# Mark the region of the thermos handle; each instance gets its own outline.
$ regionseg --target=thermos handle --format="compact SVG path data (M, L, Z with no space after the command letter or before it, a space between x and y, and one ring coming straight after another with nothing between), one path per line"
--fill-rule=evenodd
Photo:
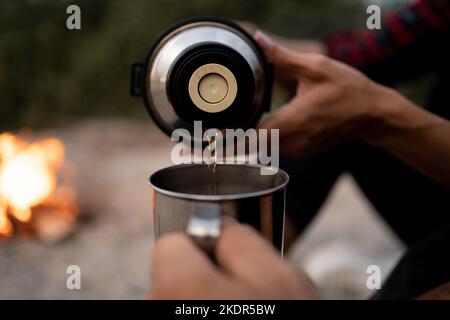
M222 211L220 203L201 203L197 203L196 213L189 219L186 230L187 233L200 248L213 257L216 243L221 231L221 215Z
M264 95L263 100L265 105L262 108L264 112L269 112L271 111L272 93L273 89L274 69L274 65L270 63L267 64L266 73L266 85L267 87L264 93Z
M130 92L131 96L136 96L134 97L142 96L143 76L143 71L144 65L141 63L133 63L131 67L131 83Z

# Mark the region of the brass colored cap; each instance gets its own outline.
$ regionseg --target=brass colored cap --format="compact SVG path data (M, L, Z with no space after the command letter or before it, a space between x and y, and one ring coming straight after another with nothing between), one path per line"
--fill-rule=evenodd
M231 106L235 99L237 94L237 84L236 79L231 71L223 65L217 64L207 64L198 68L192 75L189 82L189 94L191 99L198 108L204 111L212 113L220 112Z

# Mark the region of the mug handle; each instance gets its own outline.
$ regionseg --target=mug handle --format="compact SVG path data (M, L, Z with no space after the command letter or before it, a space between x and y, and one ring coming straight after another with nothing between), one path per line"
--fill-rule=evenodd
M187 226L186 231L199 248L203 250L212 257L214 254L216 243L221 231L221 213L222 211L220 203L203 203L197 203L196 212L193 216L190 217Z

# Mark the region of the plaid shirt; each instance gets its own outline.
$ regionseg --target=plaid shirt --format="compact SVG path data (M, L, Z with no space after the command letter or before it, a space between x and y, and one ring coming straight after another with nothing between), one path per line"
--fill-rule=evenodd
M333 34L326 39L326 43L328 50L328 55L362 70L370 69L373 66L383 62L401 52L407 52L403 49L409 49L421 41L431 37L437 33L448 29L450 25L450 0L415 0L406 8L399 11L390 12L385 19L380 30L362 30L345 33L342 32ZM440 40L448 42L448 38Z

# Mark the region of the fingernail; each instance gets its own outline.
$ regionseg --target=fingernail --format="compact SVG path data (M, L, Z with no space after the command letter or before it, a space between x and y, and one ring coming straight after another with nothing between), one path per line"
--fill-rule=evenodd
M224 229L231 226L238 224L237 220L234 217L225 215L223 217L222 215L221 226Z
M269 50L273 47L274 43L272 39L264 33L262 31L258 30L255 34L254 37L255 39L264 51L268 51Z

